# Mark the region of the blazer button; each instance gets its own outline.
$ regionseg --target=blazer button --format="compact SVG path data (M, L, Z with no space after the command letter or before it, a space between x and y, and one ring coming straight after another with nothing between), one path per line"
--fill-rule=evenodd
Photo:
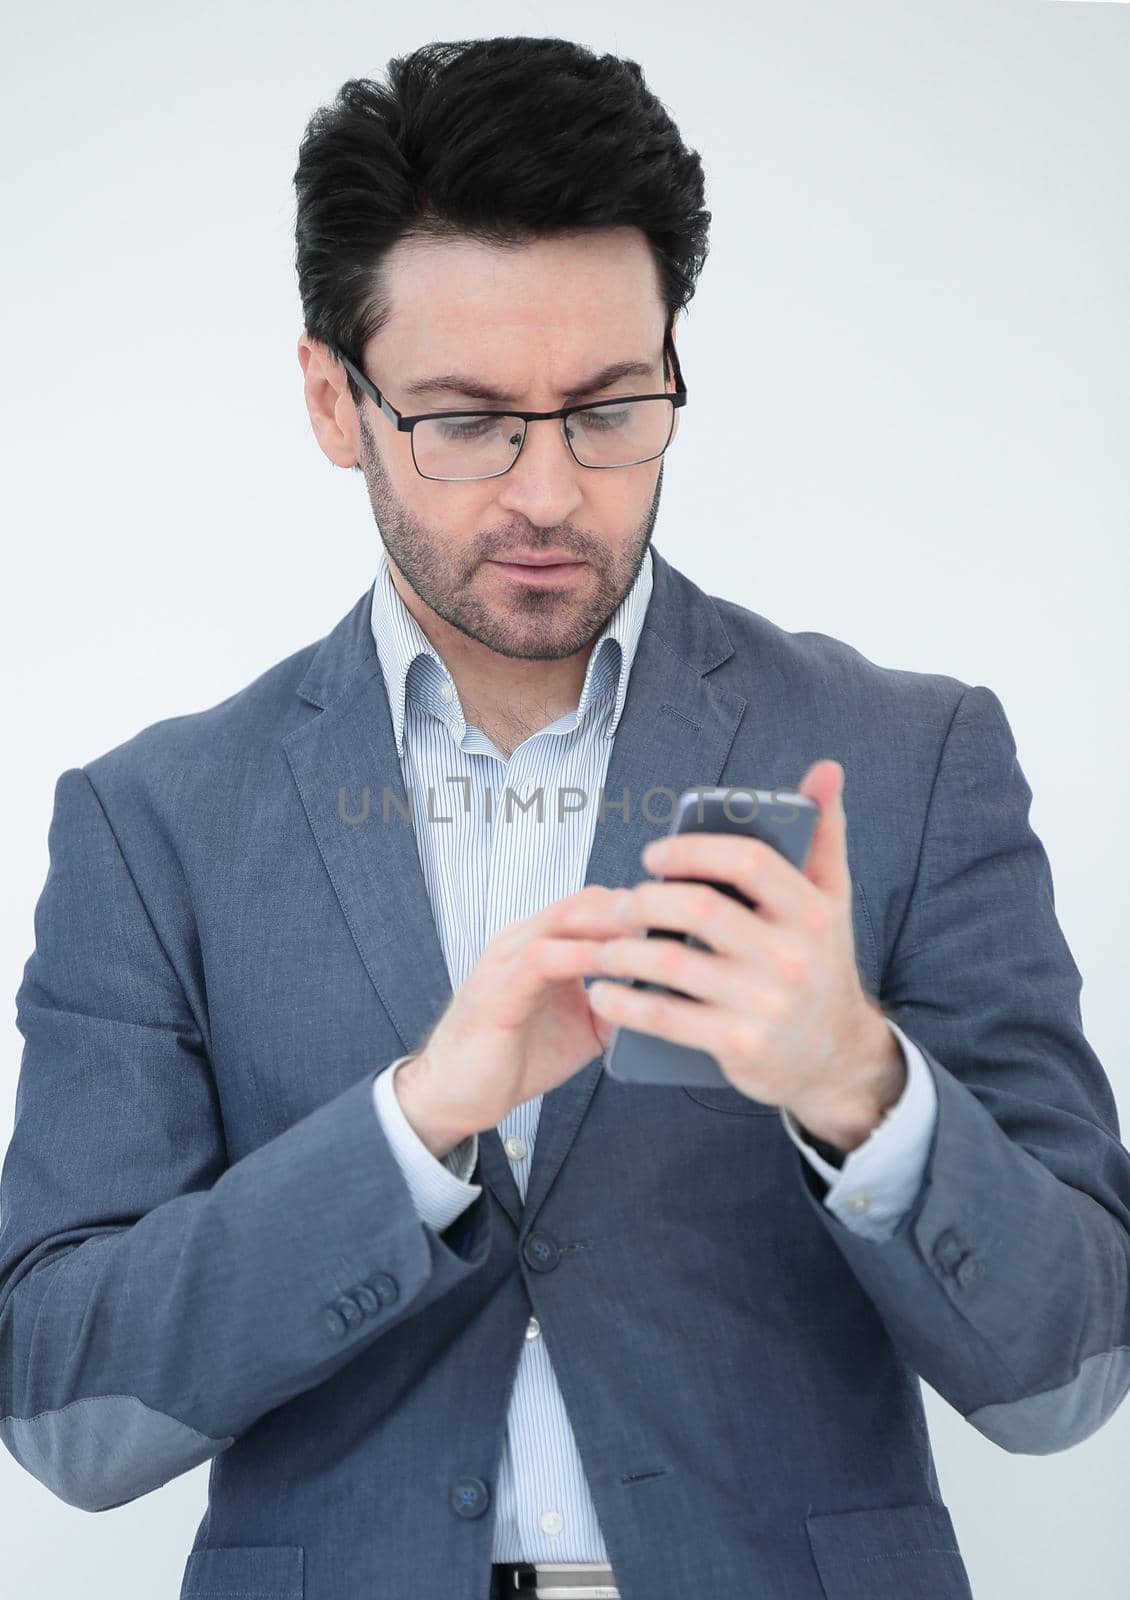
M347 1326L355 1326L362 1321L363 1313L356 1299L349 1295L343 1295L336 1303L336 1309Z
M346 1323L337 1310L332 1308L327 1308L323 1314L323 1325L332 1335L341 1336L346 1332Z
M466 1477L458 1480L453 1484L451 1492L451 1505L459 1516L469 1519L481 1517L489 1506L490 1497L488 1488L484 1481L476 1477Z
M523 1257L530 1266L536 1270L544 1272L552 1271L558 1266L560 1253L557 1244L549 1237L539 1234L533 1234L528 1237L523 1246Z
M375 1292L381 1304L386 1305L393 1304L398 1300L399 1292L398 1282L393 1276L383 1273L378 1273L370 1281L371 1286Z
M968 1288L983 1276L983 1264L971 1255L967 1255L958 1264L955 1270L954 1275L961 1288Z
M363 1283L357 1286L353 1291L354 1298L366 1314L370 1314L380 1309L380 1301L374 1290L367 1284Z
M953 1270L966 1253L965 1248L952 1230L946 1230L936 1240L933 1249L934 1260L948 1273L952 1274Z

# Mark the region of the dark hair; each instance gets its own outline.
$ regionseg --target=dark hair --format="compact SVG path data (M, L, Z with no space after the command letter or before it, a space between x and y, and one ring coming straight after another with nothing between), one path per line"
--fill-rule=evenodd
M639 64L562 39L518 36L455 42L430 42L387 63L387 84L365 79L346 80L332 103L314 112L302 137L294 180L297 196L295 261L306 333L358 361L365 344L385 323L391 310L381 273L382 258L403 236L468 237L493 245L514 246L551 234L634 224L646 234L656 263L669 326L692 296L707 254L710 212L703 208L704 178L699 152L687 149L662 103L647 89ZM359 404L362 392L349 376L349 391Z

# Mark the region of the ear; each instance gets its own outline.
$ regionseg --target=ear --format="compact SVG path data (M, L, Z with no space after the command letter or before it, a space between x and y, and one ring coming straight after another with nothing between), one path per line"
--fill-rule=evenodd
M304 332L298 340L297 355L304 374L304 396L314 434L323 452L336 466L349 467L356 465L360 453L358 439L358 413L350 395L344 369L324 344Z

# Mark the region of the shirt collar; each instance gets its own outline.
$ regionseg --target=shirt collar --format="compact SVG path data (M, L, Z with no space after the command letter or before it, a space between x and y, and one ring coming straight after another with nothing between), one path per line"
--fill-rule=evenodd
M418 707L446 721L459 714L458 692L448 669L398 594L391 578L386 549L381 545L369 619L385 683L399 756L403 760L406 697L410 696ZM614 738L624 706L628 679L653 586L652 552L650 544L633 584L607 622L592 648L575 716L578 725L593 705L616 689L605 737ZM447 686L447 698L440 692Z

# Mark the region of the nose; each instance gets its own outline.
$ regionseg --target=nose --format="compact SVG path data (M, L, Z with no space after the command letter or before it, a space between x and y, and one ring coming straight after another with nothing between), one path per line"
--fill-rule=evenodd
M522 513L531 523L541 526L551 526L564 523L583 501L584 495L580 479L585 470L574 459L563 435L561 419L527 422L525 439L517 460L507 473L498 478L499 492L497 498L500 508Z

